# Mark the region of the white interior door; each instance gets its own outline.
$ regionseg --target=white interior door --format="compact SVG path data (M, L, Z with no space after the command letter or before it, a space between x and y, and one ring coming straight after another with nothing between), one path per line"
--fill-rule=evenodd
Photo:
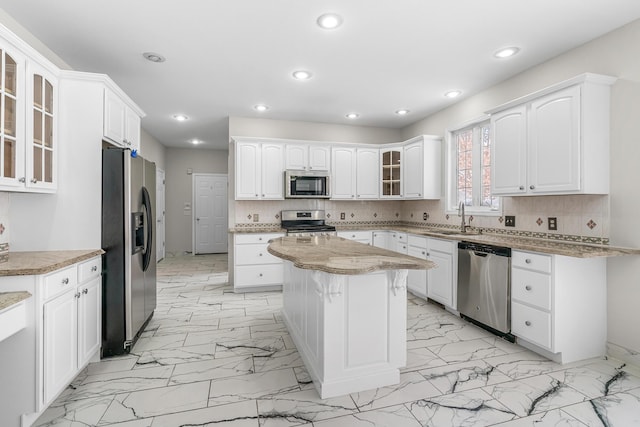
M156 227L156 239L157 263L165 257L165 172L160 169L156 169L156 218L157 222Z
M194 250L194 254L217 253L227 253L228 224L227 213L227 202L228 180L227 175L215 174L194 174Z

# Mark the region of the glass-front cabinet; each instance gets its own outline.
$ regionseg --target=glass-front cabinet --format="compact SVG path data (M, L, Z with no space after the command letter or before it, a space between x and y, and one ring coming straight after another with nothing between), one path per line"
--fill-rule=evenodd
M402 197L402 178L401 161L402 147L396 147L398 148L383 149L380 151L381 163L381 189L380 194L381 198L398 198Z
M24 58L17 53L0 46L0 66L1 70L0 85L0 186L9 189L24 186L25 171L24 148L24 83L22 79L24 71Z
M56 180L55 155L57 149L55 128L57 109L57 86L55 77L33 64L28 64L29 85L29 108L27 114L27 148L26 152L27 160L27 187L43 189L55 189Z

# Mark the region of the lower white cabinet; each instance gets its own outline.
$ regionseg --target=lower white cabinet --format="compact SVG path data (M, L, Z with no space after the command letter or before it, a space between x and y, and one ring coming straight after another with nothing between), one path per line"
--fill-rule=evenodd
M427 297L427 276L428 270L408 270L407 289L412 293L418 296L425 298ZM408 250L407 254L421 259L427 259L427 237L419 236L408 234Z
M454 310L457 310L457 241L432 238L428 238L428 248L427 259L435 263L438 267L427 270L427 296L432 299Z
M246 234L234 234L234 292L260 291L281 288L283 280L283 260L272 255L267 250L269 241L276 238L284 236L284 233L246 233Z
M511 315L511 332L518 338L518 343L559 363L566 363L604 355L606 350L606 258L578 258L556 255L551 255L514 250L512 254Z
M337 232L338 237L341 237L350 240L369 245L371 245L373 240L371 231L357 230L359 231L341 231Z
M393 238L393 231L374 231L372 235L372 240L373 246L385 249L391 250L395 250L395 241Z

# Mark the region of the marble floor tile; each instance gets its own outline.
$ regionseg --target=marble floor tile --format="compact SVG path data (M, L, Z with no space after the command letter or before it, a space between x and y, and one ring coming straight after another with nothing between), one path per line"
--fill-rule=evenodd
M288 335L288 331L285 325L281 323L272 323L274 324L269 324L252 326L249 328L251 333L251 338L259 338L278 337L284 335Z
M154 417L152 427L202 426L223 427L259 427L257 409L255 401L247 400L247 401L189 411L169 415Z
M221 329L193 332L189 332L184 344L186 346L199 345L220 342L224 343L229 341L250 339L251 337L250 327L241 327L239 328Z
M409 410L402 405L388 407L330 419L322 421L313 422L314 427L369 427L373 426L378 427L420 427L421 425Z
M200 382L159 388L122 394L116 396L102 418L100 425L146 418L207 407L210 381Z
M136 341L131 351L134 354L140 354L146 351L161 349L169 349L183 347L187 334L183 332L183 333L169 335L155 336L147 338L141 338Z
M265 372L279 369L300 367L305 366L297 350L285 349L283 350L278 350L271 354L262 355L258 354L253 354L253 360L255 368L255 372Z
M400 375L400 383L396 385L388 386L356 393L350 395L360 411L364 411L405 403L437 396L442 394L432 383L416 372L411 372Z
M252 356L241 356L237 357L232 357L179 364L175 365L169 384L181 384L207 380L212 380L237 376L250 374L255 372L253 360Z
M76 426L93 426L97 425L114 398L114 395L94 398L71 401L65 403L55 402L35 421L34 426L42 427L57 426L55 427Z
M550 376L584 394L591 398L595 398L633 389L640 388L640 378L636 377L623 369L625 365L620 363L617 367L603 360L594 360L593 362L579 366L554 372L549 373Z
M215 357L218 358L228 357L242 355L250 355L264 357L268 357L273 355L277 352L285 349L285 344L281 337L271 337L273 338L251 339L228 341L224 343L215 342Z
M587 426L561 409L558 409L536 414L499 424L499 427L581 427L587 427Z
M437 356L449 363L462 362L477 359L484 359L489 357L503 355L508 353L483 339L477 339L473 340L454 342L449 344L430 346L427 348Z
M164 366L213 359L215 351L215 344L201 345L168 349L161 349L142 352L136 364L136 368L154 366Z
M209 401L209 406L213 406L245 400L249 400L264 397L269 397L288 392L299 390L298 383L294 373L293 369L279 370L252 374L212 381L210 390Z
M640 426L640 388L613 394L575 405L567 406L562 410L589 426L622 427Z
M306 390L315 389L312 379L305 367L302 366L294 368L294 373L298 382L298 384L301 390Z
M469 427L482 427L497 424L514 419L517 415L487 393L480 389L445 395L417 401L406 405L415 417L420 421L423 426L452 427L462 426Z
M513 379L517 379L536 376L547 373L563 369L563 365L554 362L530 351L528 350L495 357L489 357L484 360L498 370Z
M455 364L451 364L419 371L421 375L431 382L443 394L448 394L477 388L500 383L511 381L509 377L482 360L474 360L472 361Z
M138 356L126 355L102 360L95 363L90 363L87 367L87 375L95 375L113 372L132 370L138 360Z
M273 314L269 314L267 315L246 316L242 317L225 317L220 319L220 328L229 328L247 326L255 326L268 324L272 324L276 323Z

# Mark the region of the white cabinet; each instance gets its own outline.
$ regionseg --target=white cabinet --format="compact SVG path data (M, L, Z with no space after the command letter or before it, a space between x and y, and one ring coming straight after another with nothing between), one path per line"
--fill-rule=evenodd
M285 153L285 169L290 170L330 170L330 147L328 146L311 144L286 144Z
M377 199L379 196L378 172L379 166L379 149L373 148L333 147L332 152L332 199L343 199L356 200Z
M103 134L104 138L121 147L128 148L132 150L140 150L140 115L127 105L124 100L115 93L109 89L105 89L104 96L104 105Z
M428 238L427 241L428 246L427 259L435 263L437 267L427 271L427 296L432 299L456 311L457 277L457 241L448 240L433 238Z
M359 231L341 231L337 232L338 237L340 237L351 240L361 243L369 245L373 244L372 243L372 231L357 230Z
M407 288L415 295L425 298L427 297L427 270L409 270L407 280ZM428 252L427 237L419 236L408 234L408 255L425 260L427 259L427 250Z
M609 88L616 78L591 74L586 74L504 105L491 111L492 148L492 193L496 195L604 194L608 194L609 188Z
M404 199L439 199L441 196L441 167L442 163L441 146L441 138L423 135L405 142L403 154L404 164L402 168L403 193Z
M402 146L397 146L398 147L384 148L380 149L380 168L381 172L380 183L380 198L394 198L399 199L403 197L402 176L402 156L403 150Z
M284 200L283 145L275 143L243 142L239 141L235 143L235 200Z
M283 280L283 260L270 254L267 250L270 240L284 236L284 233L247 233L247 234L234 234L234 292L259 291L277 289L281 288Z
M389 231L373 231L373 246L378 247L385 249L391 250L395 250L395 241L393 237L393 232Z
M569 363L575 361L604 355L606 350L606 258L578 258L519 251L512 251L511 286L511 332L518 338L518 343L559 363Z
M101 285L101 279L99 276L79 285L76 294L81 294L78 298L78 353L77 358L79 367L86 365L94 354L100 349L101 343L101 296L102 292Z

